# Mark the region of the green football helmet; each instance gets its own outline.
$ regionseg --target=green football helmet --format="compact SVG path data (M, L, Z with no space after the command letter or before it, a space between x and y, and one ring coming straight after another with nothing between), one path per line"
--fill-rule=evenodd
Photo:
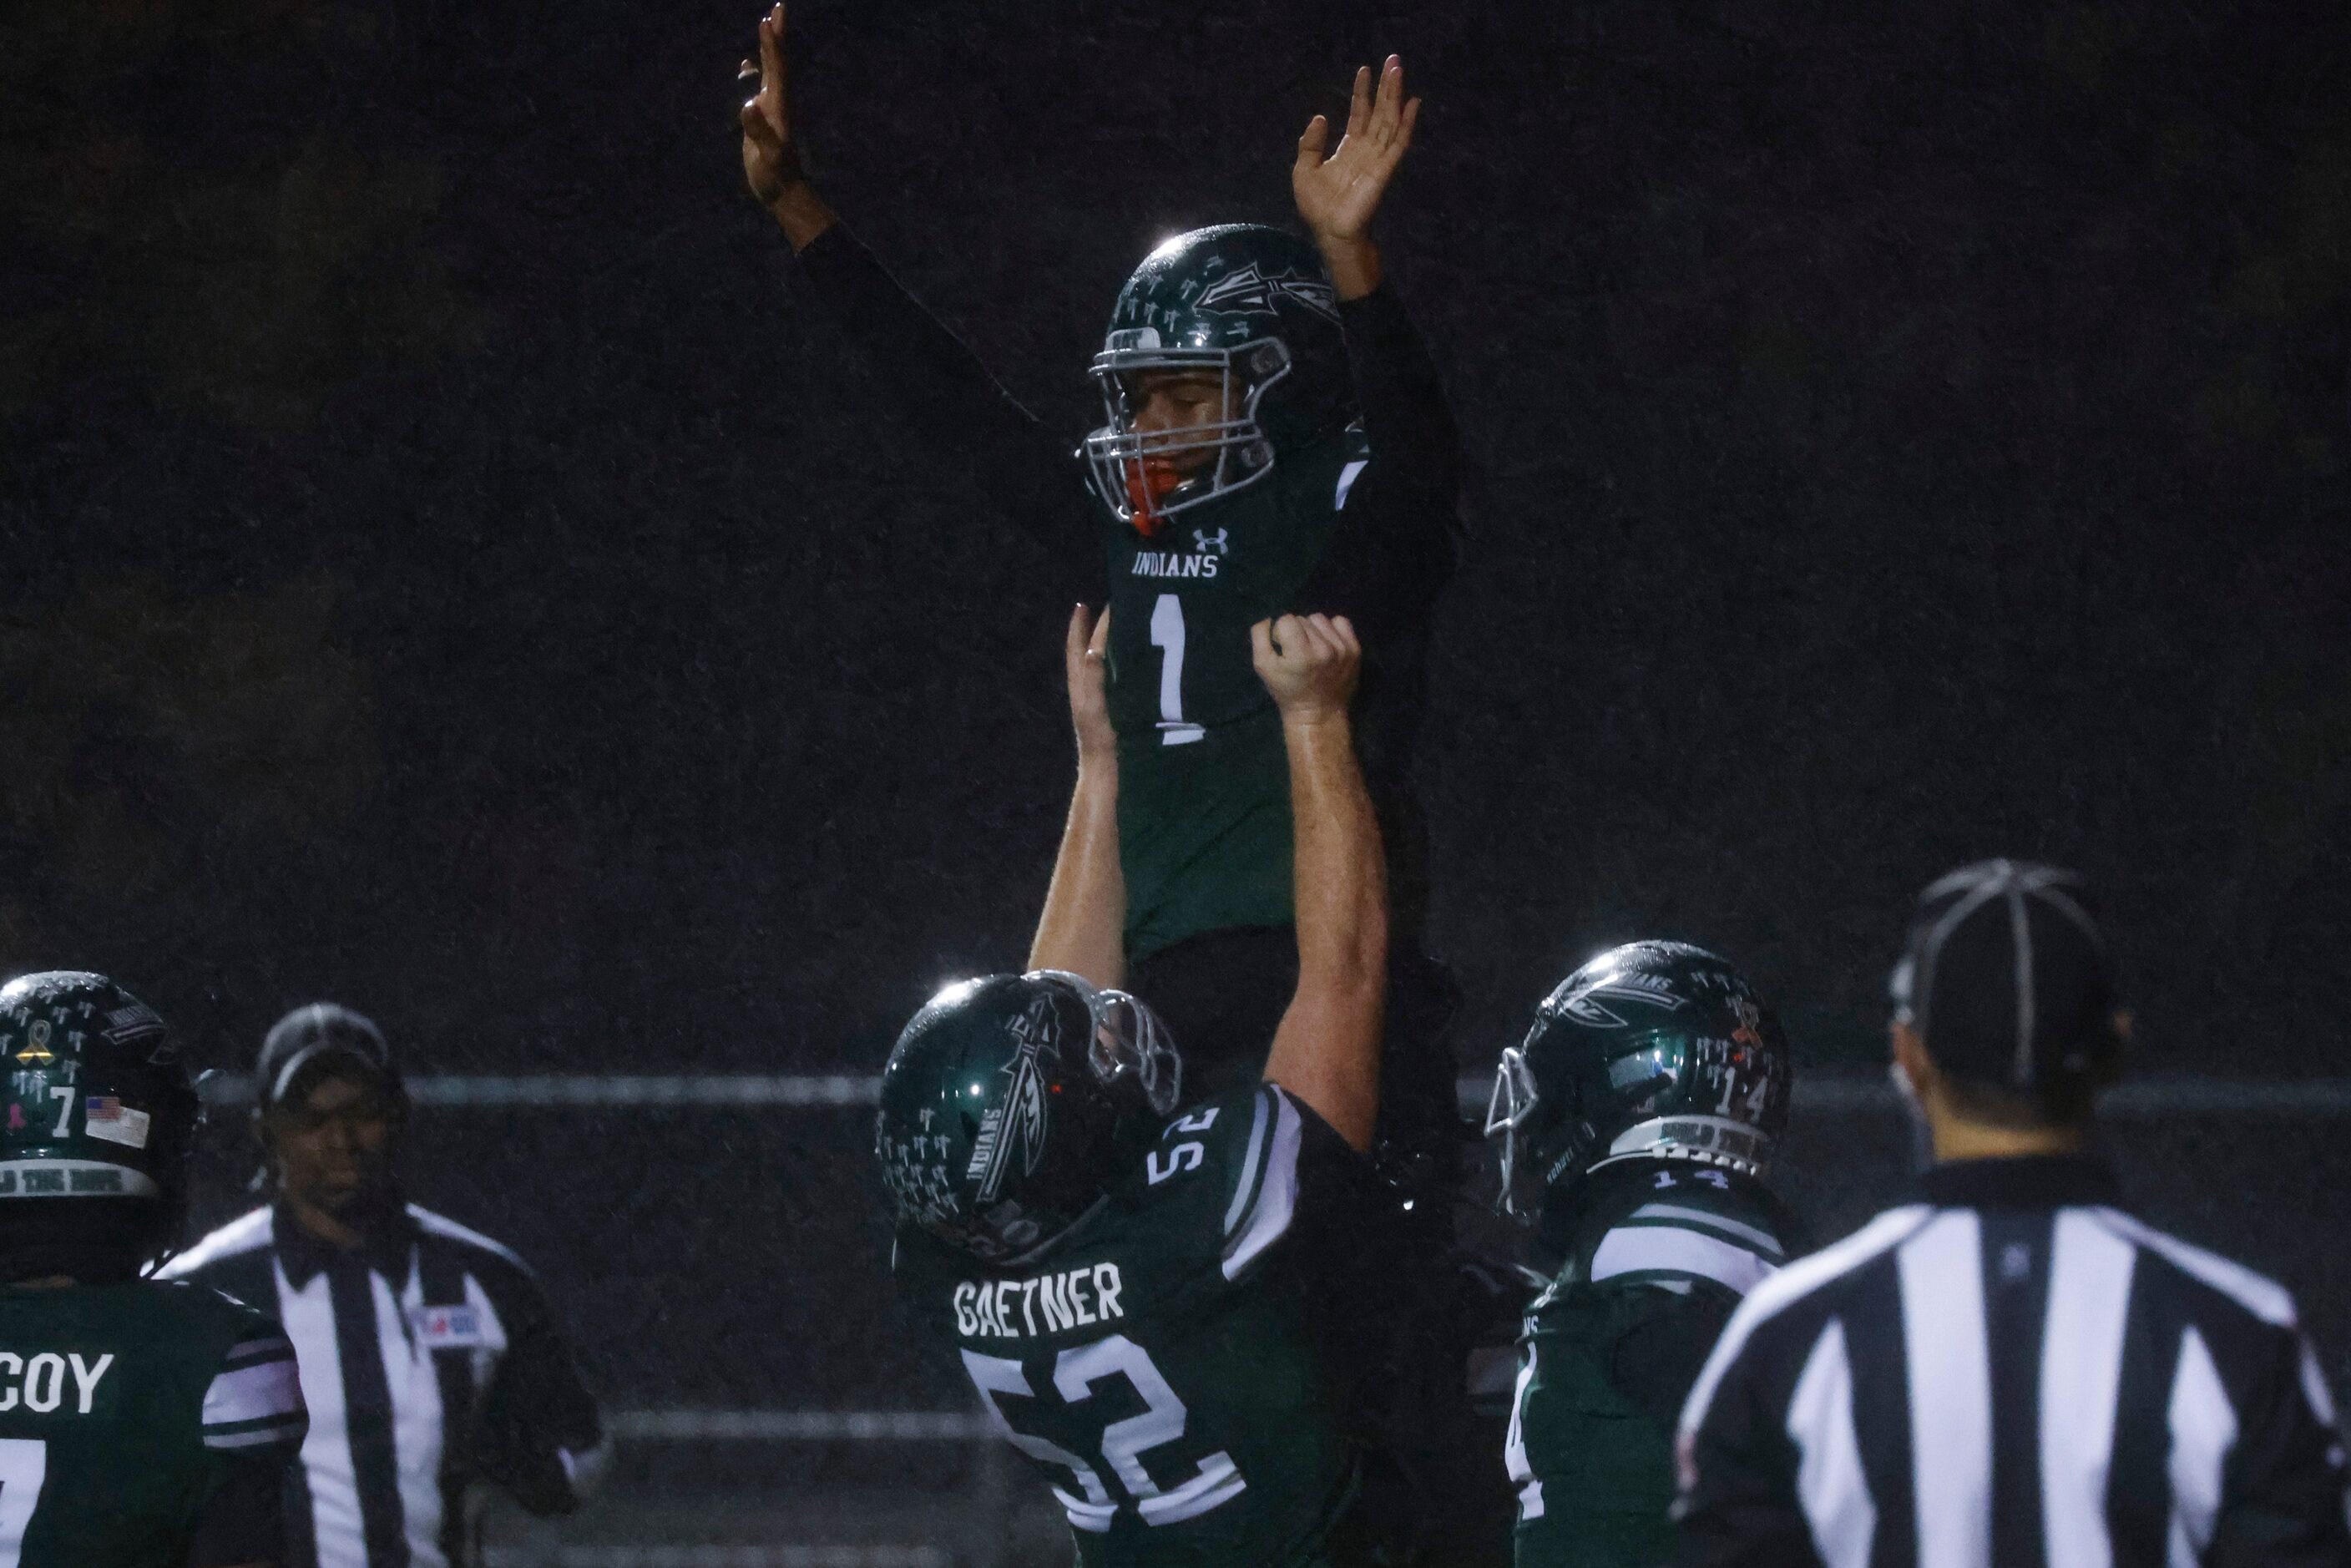
M1259 225L1222 225L1195 230L1166 241L1148 256L1121 289L1104 342L1091 369L1104 398L1106 423L1087 436L1084 450L1092 487L1112 513L1150 536L1170 517L1264 479L1283 451L1343 431L1352 416L1353 390L1335 291L1313 246L1283 231ZM1144 401L1134 378L1144 371L1216 371L1224 386L1223 420L1178 431L1142 432L1134 427Z
M0 1239L57 1228L26 1219L78 1215L95 1220L98 1228L138 1242L151 1257L175 1240L185 1206L188 1165L202 1109L178 1042L156 1013L102 974L53 971L23 976L0 988L0 1051L7 1074L0 1123Z
M1502 1052L1484 1130L1500 1142L1501 1209L1527 1220L1569 1200L1578 1185L1597 1169L1634 1159L1689 1161L1761 1177L1785 1123L1791 1090L1791 1055L1779 1020L1733 965L1706 950L1685 943L1650 940L1614 947L1576 970L1546 998L1521 1045Z
M1097 989L1074 974L1048 970L963 981L939 992L911 1020L893 1047L882 1076L874 1148L898 1218L986 1261L1012 1261L1042 1253L1104 1199L1115 1165L1135 1139L1155 1129L1179 1103L1181 1063L1155 1014L1124 992Z

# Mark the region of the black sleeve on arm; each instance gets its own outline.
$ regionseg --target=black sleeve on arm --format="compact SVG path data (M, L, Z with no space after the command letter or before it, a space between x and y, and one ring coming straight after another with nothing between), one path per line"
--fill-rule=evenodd
M1383 649L1412 647L1454 570L1462 466L1457 427L1425 346L1393 289L1384 284L1369 296L1341 305L1354 386L1371 456L1348 490L1330 547L1301 594L1300 609L1346 614L1357 623L1374 659Z
M2204 1562L2213 1568L2304 1568L2351 1563L2351 1496L2347 1496L2343 1435L2329 1425L2326 1391L2314 1355L2300 1333L2283 1330L2275 1335L2278 1354L2243 1405L2243 1429L2229 1460L2223 1500Z
M1784 1408L1795 1374L1756 1354L1751 1338L1720 1377L1697 1430L1680 1439L1680 1491L1673 1511L1678 1529L1677 1568L1815 1568L1821 1561L1794 1488L1799 1458L1785 1424Z
M1643 1309L1639 1320L1623 1333L1610 1352L1609 1375L1615 1387L1664 1429L1671 1430L1693 1385L1735 1308L1735 1298L1698 1287L1686 1296L1647 1284L1623 1287Z
M1056 560L1092 564L1095 558L1094 517L1081 489L1082 476L1060 443L992 378L971 350L887 273L846 227L837 223L799 253L793 271L800 282L866 354L902 414L944 456L952 476L992 510L1001 511L1040 541ZM1100 570L1094 567L1082 580L1099 584Z
M280 1564L286 1561L285 1510L289 1465L300 1462L294 1450L283 1446L266 1444L224 1464L225 1479L209 1501L191 1538L186 1568L240 1568L248 1564Z
M507 1491L526 1511L541 1515L571 1512L580 1499L568 1458L584 1458L599 1448L603 1434L600 1411L534 1282L526 1295L517 1293L499 1304L509 1342L478 1405L474 1430L474 1458L476 1473Z
M1373 455L1398 458L1396 480L1449 507L1461 486L1461 464L1458 431L1427 350L1392 287L1384 283L1370 295L1340 305L1357 397Z

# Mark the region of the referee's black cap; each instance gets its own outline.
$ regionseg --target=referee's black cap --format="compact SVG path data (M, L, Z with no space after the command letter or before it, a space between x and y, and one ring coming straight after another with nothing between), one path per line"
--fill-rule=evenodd
M2083 879L2069 871L2031 862L1994 859L1962 867L1933 882L1918 895L1891 988L1897 1017L1914 1027L1937 1067L1952 1076L2032 1092L2082 1084L2109 1068L2120 1041L2115 1017L2118 1003L2111 958Z
M266 1035L256 1069L257 1101L264 1106L277 1104L314 1064L323 1066L328 1061L356 1065L397 1097L402 1085L384 1036L372 1020L350 1009L333 1002L317 1002L293 1009L278 1020Z

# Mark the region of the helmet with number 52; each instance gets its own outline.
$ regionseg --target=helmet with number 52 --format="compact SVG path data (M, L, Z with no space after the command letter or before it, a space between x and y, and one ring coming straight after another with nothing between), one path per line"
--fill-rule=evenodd
M1740 971L1721 957L1687 943L1651 940L1612 948L1576 970L1544 1000L1522 1044L1502 1052L1484 1131L1499 1141L1503 1211L1529 1219L1570 1207L1579 1187L1596 1169L1635 1159L1687 1161L1759 1177L1764 1175L1786 1119L1791 1082L1789 1051L1780 1023Z
M1155 1132L1177 1102L1181 1063L1153 1012L1123 991L1098 990L1076 975L1049 970L965 981L941 991L908 1023L883 1069L874 1146L898 1218L981 1260L1001 1263L1041 1254L1103 1199L1120 1156Z

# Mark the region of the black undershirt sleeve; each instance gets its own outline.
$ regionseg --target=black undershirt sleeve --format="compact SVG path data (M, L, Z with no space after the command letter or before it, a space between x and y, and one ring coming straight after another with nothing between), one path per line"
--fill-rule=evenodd
M932 446L957 487L1036 538L1077 595L1099 596L1102 574L1094 516L1082 490L1082 474L1069 452L990 375L968 348L899 284L843 225L836 224L799 253L795 278L866 355L899 411Z
M1424 344L1393 290L1384 285L1370 295L1341 305L1356 395L1371 458L1348 491L1331 546L1301 594L1301 607L1346 614L1356 622L1368 649L1412 642L1454 571L1462 463L1456 424Z
M211 1499L192 1536L186 1562L187 1568L230 1568L235 1565L283 1563L286 1554L284 1511L289 1463L300 1463L290 1448L271 1445L256 1448L251 1457L230 1459L225 1466L225 1479Z

